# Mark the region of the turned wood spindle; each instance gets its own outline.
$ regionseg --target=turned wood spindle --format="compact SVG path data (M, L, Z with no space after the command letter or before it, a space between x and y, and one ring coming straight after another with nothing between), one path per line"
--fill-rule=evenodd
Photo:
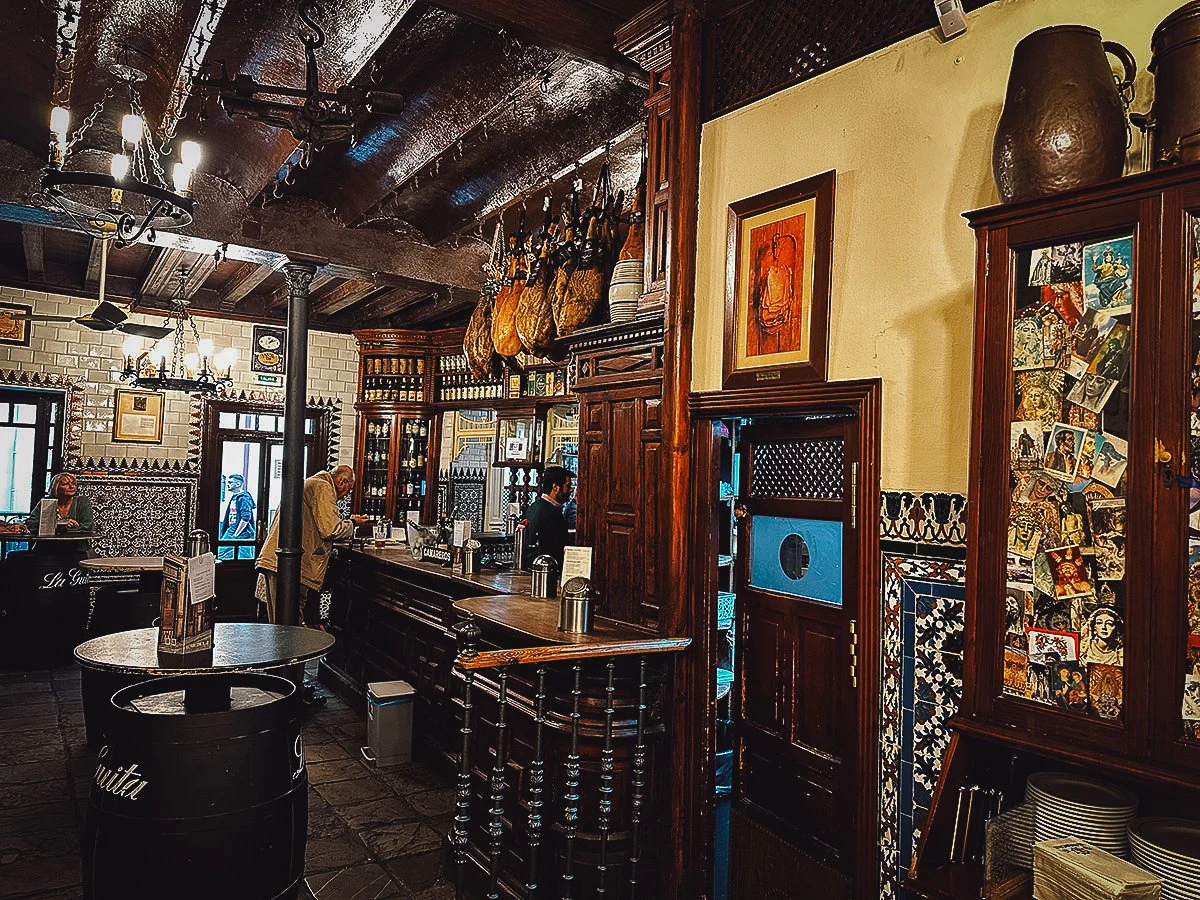
M606 665L607 677L605 692L606 698L604 732L604 745L601 755L601 774L600 779L598 829L600 837L600 855L598 869L597 894L603 896L607 893L606 881L608 866L608 841L610 837L614 772L613 751L613 726L615 711L614 703L616 658L610 657Z
M579 728L581 696L581 664L575 663L572 668L574 678L572 692L573 702L571 718L571 749L566 761L565 772L563 826L565 848L564 853L563 887L562 900L571 900L574 880L574 855L576 836L579 819L580 777Z
M537 667L535 736L534 755L529 767L528 834L529 858L529 874L526 889L530 897L536 896L538 889L538 858L541 841L545 762L544 757L544 736L546 693L546 666Z
M641 826L645 801L646 771L645 721L647 709L647 661L645 656L639 656L639 682L635 745L632 762L631 823L631 847L629 861L630 900L636 900L638 892L638 868L641 856L642 842Z
M465 669L464 674L463 709L463 724L460 730L462 741L460 752L460 764L456 793L454 824L450 840L454 849L456 900L465 900L465 872L468 859L467 852L470 818L471 770L470 756L472 728L472 689L475 676L473 669ZM477 656L476 645L481 636L481 632L473 616L469 617L456 627L461 647L460 658L469 659Z
M503 836L503 803L505 787L505 770L507 763L507 737L508 667L501 667L498 673L499 688L495 761L491 777L491 793L490 820L488 829L489 839L489 863L490 885L486 900L499 900L499 877Z

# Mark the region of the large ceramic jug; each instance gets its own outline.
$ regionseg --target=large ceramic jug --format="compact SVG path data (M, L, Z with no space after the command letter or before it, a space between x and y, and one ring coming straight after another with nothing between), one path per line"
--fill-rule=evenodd
M1126 150L1126 117L1121 95L1132 83L1138 69L1131 53L1120 44L1102 40L1098 31L1078 24L1043 28L1023 38L1016 46L1003 109L995 136L993 164L997 187L1005 202L1041 196L1121 177ZM1105 53L1112 53L1123 63L1124 79L1117 82Z

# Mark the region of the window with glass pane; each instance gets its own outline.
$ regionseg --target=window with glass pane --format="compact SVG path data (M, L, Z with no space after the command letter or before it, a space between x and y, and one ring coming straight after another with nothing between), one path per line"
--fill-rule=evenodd
M1188 538L1188 589L1187 620L1188 628L1182 712L1185 736L1192 741L1200 741L1200 501L1200 493L1193 487L1189 507ZM1200 219L1192 215L1190 219L1191 253L1192 368L1190 373L1188 473L1193 480L1200 479Z
M256 553L258 517L257 506L262 498L255 496L260 484L263 445L258 442L226 440L221 445L220 521L217 526L218 542L217 557L222 560L255 558Z
M1133 238L1129 234L1034 248L1018 254L1013 319L1014 412L1010 427L1011 497L1009 512L1003 691L1008 695L1095 718L1119 721L1123 716L1124 689L1126 467L1129 436L1129 369L1134 301Z
M51 476L61 468L62 452L60 443L63 394L3 387L0 391L0 517L17 517L26 515L45 493Z

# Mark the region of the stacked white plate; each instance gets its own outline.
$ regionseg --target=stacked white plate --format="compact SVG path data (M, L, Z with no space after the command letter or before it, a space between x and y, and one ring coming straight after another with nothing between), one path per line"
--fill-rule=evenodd
M1068 773L1041 772L1030 775L1027 780L1026 797L1037 804L1035 819L1035 842L1068 837L1079 838L1120 858L1129 858L1127 827L1136 814L1138 800L1135 795L1123 789Z
M1162 900L1200 900L1200 822L1182 819L1159 817L1148 817L1132 820L1127 829L1134 862L1162 879Z

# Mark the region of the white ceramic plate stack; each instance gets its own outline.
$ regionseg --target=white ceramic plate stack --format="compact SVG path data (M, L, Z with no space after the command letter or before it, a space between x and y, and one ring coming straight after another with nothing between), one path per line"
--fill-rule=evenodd
M1133 820L1127 829L1134 863L1162 878L1162 900L1200 900L1200 822L1182 819L1159 817L1148 817Z
M1129 855L1127 828L1136 815L1138 799L1134 794L1119 788L1072 774L1040 771L1027 778L1026 798L1037 803L1035 819L1035 841L1068 837L1079 838L1116 856L1127 859Z

